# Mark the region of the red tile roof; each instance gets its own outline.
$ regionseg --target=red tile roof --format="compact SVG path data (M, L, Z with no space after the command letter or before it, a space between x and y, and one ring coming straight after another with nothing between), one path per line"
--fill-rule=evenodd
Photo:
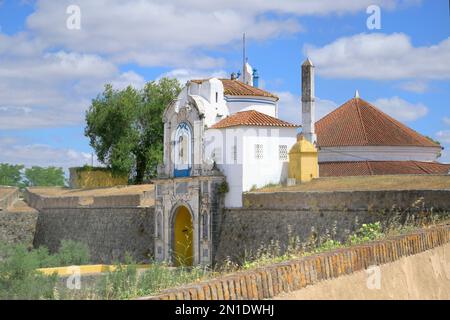
M248 85L238 80L224 79L218 79L223 83L224 89L224 94L232 96L257 96L273 98L277 101L280 99L277 96L267 91ZM190 80L195 83L200 84L208 79L201 79L197 80Z
M316 122L315 127L317 135L318 145L322 147L349 146L410 146L433 147L440 147L436 143L404 125L381 111L361 98L353 98L320 120Z
M402 161L358 161L356 162L331 162L319 163L319 176L324 177L354 176L375 175L386 175L409 174L448 174L450 170L450 164L445 164L434 162Z
M211 127L216 129L237 126L263 126L286 127L298 127L298 126L282 120L278 119L257 111L253 110L238 112L227 117L216 123Z

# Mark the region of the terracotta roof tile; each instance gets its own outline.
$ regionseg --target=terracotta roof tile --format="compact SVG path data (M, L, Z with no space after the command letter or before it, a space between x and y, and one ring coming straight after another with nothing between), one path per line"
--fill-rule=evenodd
M263 126L286 127L298 127L298 126L282 120L278 119L257 111L253 110L238 112L227 117L212 126L212 128L216 129L237 126Z
M434 162L402 161L358 161L356 162L331 162L319 163L319 176L324 177L353 176L376 175L386 175L409 174L448 174L450 170L450 164L445 164Z
M224 87L224 94L232 96L258 96L272 98L278 101L279 99L277 96L267 91L248 85L238 80L224 79L219 79L222 83ZM190 81L198 84L200 84L208 79L199 79Z
M318 139L318 145L322 147L347 146L407 146L440 147L437 144L384 113L369 103L362 99L358 98L353 98L320 120L316 122L315 126Z

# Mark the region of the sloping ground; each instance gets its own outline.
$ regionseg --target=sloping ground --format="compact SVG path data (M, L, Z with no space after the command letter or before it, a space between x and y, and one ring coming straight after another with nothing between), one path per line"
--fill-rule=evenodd
M18 188L14 187L0 186L0 211L2 210L6 210L7 208L11 206L17 201L19 197L19 193Z
M381 265L379 269L380 281L378 287L374 272L361 271L335 279L327 280L294 292L279 295L274 299L292 300L333 299L331 300L350 299L394 299L398 300L402 299L417 299L421 300L430 299L450 299L450 243L428 251L401 259L391 263Z
M271 186L257 190L259 192L301 191L357 191L396 190L450 190L450 175L387 175L385 176L358 176L350 177L318 178L310 182L288 187L282 186Z

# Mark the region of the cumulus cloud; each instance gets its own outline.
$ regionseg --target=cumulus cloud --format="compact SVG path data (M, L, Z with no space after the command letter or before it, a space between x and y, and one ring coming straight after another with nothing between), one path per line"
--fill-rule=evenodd
M0 96L0 129L16 129L46 127L53 127L77 124L83 122L84 110L89 106L91 98L96 96L103 89L104 83L111 83L116 87L121 88L130 85L140 87L145 82L143 78L134 72L121 72L115 64L95 54L85 54L64 51L46 52L38 41L29 40L22 35L8 36L0 34Z
M161 75L156 79L161 79L162 77L175 78L182 84L185 84L188 80L197 79L205 79L214 77L219 78L230 78L226 71L222 70L211 71L203 70L187 69L181 68L179 69L175 69Z
M414 47L406 34L400 33L386 34L378 33L362 34L340 38L322 47L315 47L307 44L304 49L306 54L310 57L317 67L318 73L326 77L335 78L354 78L378 80L387 80L416 78L423 79L450 79L450 37L437 44L426 47Z
M296 124L301 124L302 119L301 118L301 101L300 96L294 94L290 92L276 92L275 94L280 98L279 102L278 117L286 121ZM324 99L316 98L316 121L320 120L323 117L332 111L337 108L337 104L333 101Z
M429 112L428 107L421 103L413 104L396 96L391 98L380 98L373 102L374 105L382 110L394 118L400 121L413 121L425 116Z
M72 0L53 1L47 0L38 0L36 6L36 10L27 20L28 29L34 33L40 41L49 45L62 46L69 50L106 54L118 63L133 62L147 66L163 66L198 68L215 68L223 65L223 59L213 57L207 54L208 50L240 41L241 34L245 31L249 39L262 40L275 37L281 34L291 34L301 31L302 27L296 18L300 16L311 15L343 14L364 11L370 4L377 4L387 9L394 9L400 4L412 1L378 0L362 0L358 1L336 0L297 1L287 0L237 0L221 1L199 0L175 0L171 1L161 0L146 1L138 0L100 0L96 1L79 0L75 3L81 8L81 30L70 30L66 28L66 8L73 4Z
M443 120L444 124L449 125L450 125L450 117L445 117L441 120Z
M18 164L22 164L27 167L36 166L44 166L42 167L52 166L61 167L65 169L75 166L80 166L91 163L91 155L87 153L78 151L68 148L64 149L51 147L51 146L43 144L27 144L20 140L14 137L0 137L0 162L5 163Z

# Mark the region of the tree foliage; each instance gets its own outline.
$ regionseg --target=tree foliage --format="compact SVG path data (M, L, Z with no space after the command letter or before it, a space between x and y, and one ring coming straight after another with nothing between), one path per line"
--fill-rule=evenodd
M0 185L8 186L12 186L19 187L23 186L22 177L22 171L24 167L23 165L15 165L4 163L0 163Z
M110 85L106 85L103 93L95 98L86 113L86 123L85 134L90 140L90 144L95 151L99 161L118 173L127 173L135 183L140 183L155 176L157 165L162 162L163 142L163 128L162 115L165 108L179 93L181 89L179 82L175 79L162 78L159 82L154 81L147 83L142 90L137 90L131 87L121 90L116 90Z
M64 186L65 182L64 173L63 168L53 167L52 166L45 168L37 166L33 166L33 167L25 169L25 176L27 180L27 184L30 186Z

